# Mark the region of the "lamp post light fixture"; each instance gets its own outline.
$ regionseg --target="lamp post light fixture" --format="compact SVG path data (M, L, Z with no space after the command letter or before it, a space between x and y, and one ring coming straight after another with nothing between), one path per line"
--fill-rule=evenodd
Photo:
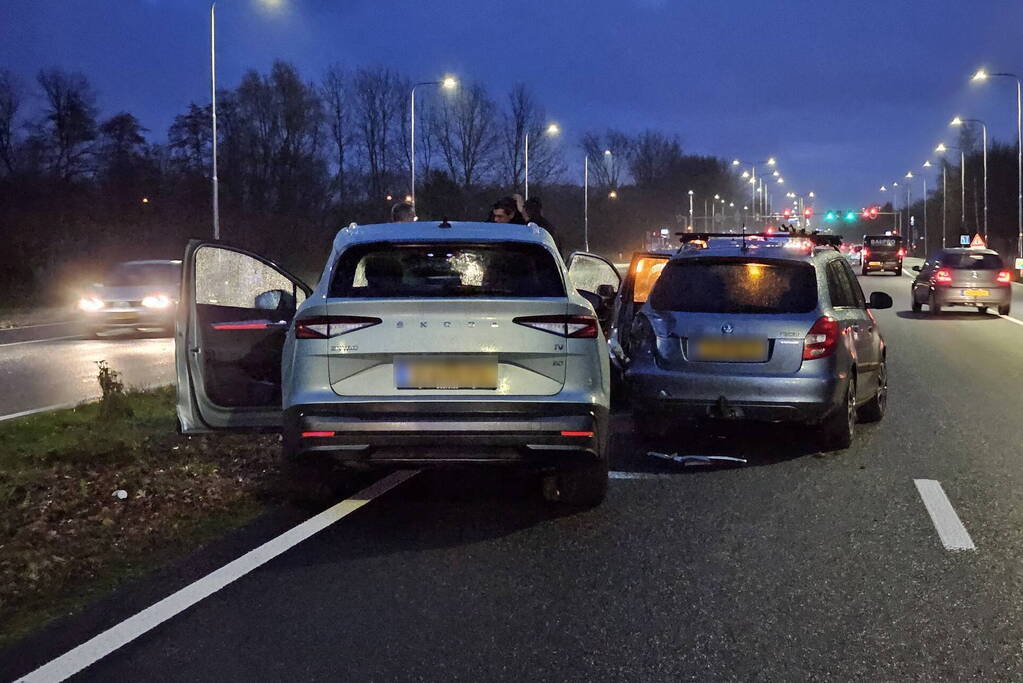
M692 231L693 229L693 219L694 211L693 206L694 196L694 192L691 188L688 192L689 200L689 217L687 230Z
M975 81L985 81L992 77L1003 77L1010 78L1016 81L1017 89L1017 181L1018 191L1017 201L1018 207L1018 225L1017 256L1023 259L1023 83L1017 75L1005 72L990 73L980 68L973 76L971 80Z
M965 207L965 151L962 147L951 145L946 145L940 142L935 149L935 152L943 155L948 149L952 148L959 149L961 160L960 170L961 190L961 219L960 230L961 234L966 234Z
M524 137L524 198L529 199L529 132L527 131ZM543 130L544 134L550 137L557 136L560 132L560 127L555 123L551 123Z
M983 182L984 204L984 220L983 233L984 241L987 242L988 238L988 194L987 190L988 182L987 159L987 126L982 120L971 118L963 119L957 115L949 124L953 126L960 126L966 123L976 123L982 126L983 163Z
M438 81L426 81L415 83L411 89L410 124L410 142L411 180L410 194L411 198L410 202L415 208L416 176L415 172L416 164L415 141L415 97L416 89L421 86L440 86L442 89L450 91L458 88L458 82L455 77L449 75Z

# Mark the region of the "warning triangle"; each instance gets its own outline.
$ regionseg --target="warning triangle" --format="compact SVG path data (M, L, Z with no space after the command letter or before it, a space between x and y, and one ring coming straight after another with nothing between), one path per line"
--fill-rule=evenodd
M978 233L974 235L974 236L970 244L970 248L985 248L986 246L985 242L981 235Z

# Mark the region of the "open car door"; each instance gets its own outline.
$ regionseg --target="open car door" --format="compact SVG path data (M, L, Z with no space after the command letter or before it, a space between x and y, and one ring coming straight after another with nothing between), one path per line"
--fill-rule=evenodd
M613 359L621 363L627 361L629 334L636 314L646 301L661 272L674 253L662 252L638 252L633 254L630 265L616 299L612 318L610 339Z
M621 275L613 264L605 258L587 252L575 252L570 255L568 262L568 274L571 285L592 304L606 338L609 331L614 298L621 285Z
M297 308L311 292L308 286L279 266L266 259L237 248L218 243L192 240L186 248L175 336L177 387L177 412L180 430L184 433L197 433L218 430L276 430L281 425L281 359L284 342Z

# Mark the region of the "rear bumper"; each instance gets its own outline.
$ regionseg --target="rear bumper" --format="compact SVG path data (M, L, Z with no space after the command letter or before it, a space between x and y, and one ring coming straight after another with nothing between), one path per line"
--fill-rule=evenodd
M991 307L1007 305L1011 302L1011 286L984 287L979 285L978 289L985 289L990 293L986 296L980 297L972 297L963 295L964 287L933 287L932 293L937 304L941 306L987 306Z
M516 464L542 467L563 466L592 461L604 455L608 432L608 412L606 407L589 404L508 402L383 402L312 404L292 406L284 412L284 437L290 452L300 455L323 455L347 465L367 467L402 464L418 466L477 464ZM302 435L317 432L324 435Z
M636 410L688 420L711 419L815 423L827 416L842 402L847 376L836 371L834 357L805 363L800 373L784 376L724 375L685 373L646 366L630 369L627 375L630 395ZM817 366L807 370L809 364Z
M901 259L885 259L879 260L875 259L871 259L866 261L862 262L862 269L868 272L896 271L902 268L903 263Z

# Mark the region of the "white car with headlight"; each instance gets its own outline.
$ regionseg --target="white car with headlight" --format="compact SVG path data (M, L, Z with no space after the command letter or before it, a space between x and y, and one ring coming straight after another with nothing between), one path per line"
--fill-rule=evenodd
M128 330L137 331L158 329L168 332L173 331L180 286L181 260L143 260L118 263L107 272L102 282L96 283L83 294L77 304L87 332L95 336L115 330Z
M179 423L182 431L281 429L285 466L319 495L325 472L340 466L355 469L398 467L508 465L534 468L543 473L545 495L571 504L596 505L607 489L610 384L607 346L600 324L621 281L612 263L591 254L574 254L566 267L550 234L536 226L433 222L352 226L340 231L315 290L267 259L218 243L191 242L186 252L176 342Z

